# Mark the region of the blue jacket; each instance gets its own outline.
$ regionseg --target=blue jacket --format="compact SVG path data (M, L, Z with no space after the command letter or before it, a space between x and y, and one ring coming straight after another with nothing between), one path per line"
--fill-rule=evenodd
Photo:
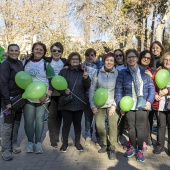
M116 83L115 98L116 103L119 110L119 103L122 97L127 96L131 96L132 98L132 82L133 80L130 72L128 68L119 72ZM139 65L139 66L141 77L143 81L143 93L144 97L148 102L153 103L155 95L155 88L152 80L150 76L148 76L145 72L146 68L143 67Z

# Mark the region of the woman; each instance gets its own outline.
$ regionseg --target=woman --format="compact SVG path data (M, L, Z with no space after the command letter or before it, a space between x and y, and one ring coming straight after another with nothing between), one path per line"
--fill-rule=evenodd
M63 143L60 149L61 152L66 152L68 147L68 137L71 125L73 122L75 134L75 146L78 151L83 151L83 147L80 143L81 129L81 122L82 116L85 106L85 92L90 86L90 79L85 69L84 68L84 73L81 67L81 58L80 54L76 52L72 52L68 57L68 62L69 66L68 69L62 69L59 75L63 76L67 81L68 85L68 90L67 88L64 92L60 92L64 95L71 95L72 93L72 101L64 105L62 105L59 101L59 110L61 110L63 121L62 133Z
M114 57L115 57L114 53L107 53L104 57L104 65L99 71L96 75L92 82L89 92L89 98L90 104L92 111L95 116L97 131L101 140L102 140L103 144L101 148L98 152L103 153L107 152L107 134L105 126L105 120L106 114L108 114L109 132L109 139L110 143L109 154L109 159L116 159L115 146L115 145L117 141L117 124L118 116L116 112L116 104L114 98L116 80L118 73L114 66ZM99 107L96 106L93 101L94 93L97 88L102 88L100 87L107 89L108 91L108 98L106 102L103 106Z
M156 82L155 85L156 89L155 100L152 106L156 111L156 114L158 122L158 128L157 141L157 145L153 152L153 153L158 154L159 154L165 150L164 146L165 142L165 140L166 124L168 127L168 154L170 157L170 114L168 108L166 108L166 104L168 101L168 100L170 93L170 83L168 83L166 87L164 89L160 89L156 86ZM161 59L161 63L163 66L164 67L159 67L155 73L153 74L154 78L157 72L158 71L162 69L162 68L167 70L170 71L170 52L168 52L164 54L164 55Z
M160 60L163 55L164 55L165 51L165 49L163 45L158 41L154 41L150 46L150 50L152 54L153 60L153 64L152 62L153 65L152 66L155 71L159 66L161 66Z
M160 62L160 60L164 54L165 52L164 46L158 41L154 41L151 45L150 48L150 52L151 50L153 60L151 64L152 67L151 67L154 72L158 67L162 66ZM151 133L152 131L153 122L155 111L153 109L150 111L149 117L150 127Z
M119 103L122 97L126 96L130 96L133 98L134 104L132 109L126 113L126 117L129 125L129 136L131 143L131 145L129 149L125 152L124 156L127 157L131 157L137 153L137 161L143 162L145 161L142 150L143 146L143 142L146 140L145 127L147 123L147 110L149 110L151 106L151 104L154 100L154 96L155 90L151 77L146 74L145 73L145 68L144 68L137 64L138 62L138 54L136 50L134 49L130 49L126 51L126 53L127 69L125 69L120 72L119 73L116 84L116 94L115 92L116 99L115 97L116 101L119 107ZM124 113L121 109L120 111L124 116ZM137 150L138 147L138 152Z
M23 67L21 61L18 60L19 55L20 53L20 49L18 45L16 44L10 44L8 47L8 56L6 60L1 64L0 69L0 79L2 103L2 109L4 112L3 116L4 118L2 123L1 132L1 146L2 158L7 161L14 159L11 152L16 153L20 153L21 149L17 146L18 130L20 126L20 124L22 113L22 108L18 109L14 109L11 103L11 99L23 93L23 90L16 85L15 80L15 76L18 72L23 71Z
M53 147L57 147L58 146L57 144L59 141L59 135L62 119L61 111L58 110L58 101L60 94L57 90L53 90L53 92L51 98L51 102L49 106L48 123L49 134L51 146ZM48 62L50 63L54 70L56 76L61 71L66 64L66 60L65 58L61 58L63 53L64 49L61 43L59 42L55 42L50 48L51 53L51 57L48 58Z
M115 51L114 49L115 58L115 62L116 68L118 71L122 71L121 70L126 68L126 64L124 63L126 63L124 54L122 50L120 49L116 49Z
M116 49L115 51L114 49L115 59L115 68L119 71L120 71L124 69L126 69L126 65L125 56L122 50L120 49ZM126 117L124 116L121 117L119 117L118 123L120 120L120 122L118 126L118 141L120 144L124 144L123 135L124 130L126 121ZM118 110L116 111L120 114L118 115L121 116L121 115Z
M28 99L25 105L23 113L24 113L24 118L25 124L24 126L27 138L28 138L28 143L26 149L26 153L31 153L35 151L35 153L43 153L43 150L41 142L41 138L44 126L44 116L46 109L44 109L48 106L49 100L50 102L49 97L50 97L52 92L50 89L49 83L49 79L47 77L47 63L43 58L45 55L47 50L45 44L41 43L42 42L38 42L33 44L32 51L32 55L30 59L25 62L25 71L31 75L33 79L33 81L41 81L46 84L48 90L45 96L43 97L38 100L32 100ZM35 122L35 128L34 125L34 120ZM34 133L35 135L35 141L34 138Z
M152 55L150 51L149 50L145 50L140 53L140 54L138 63L142 66L146 68L145 73L148 74L152 79L153 70L151 69L152 61L153 63L152 59ZM152 144L152 140L150 139L152 139L151 135L152 129L151 131L150 127L149 118L146 126L148 128L146 129L147 137L147 138L145 142L149 145L151 146ZM143 145L146 145L142 148L145 150L147 150L146 144ZM150 112L149 110L148 113L148 117L150 113Z

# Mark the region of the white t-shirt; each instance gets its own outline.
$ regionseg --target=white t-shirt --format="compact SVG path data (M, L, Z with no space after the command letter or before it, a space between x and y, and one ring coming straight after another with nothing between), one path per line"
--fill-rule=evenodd
M54 70L56 76L57 75L58 75L61 70L63 69L64 65L64 64L60 58L58 61L56 61L52 59L51 63L50 63ZM52 96L60 96L60 93L55 89L52 94Z
M47 88L47 92L49 87L49 82L47 77L46 76L46 70L44 68L44 61L42 58L40 61L36 62L29 61L26 65L25 67L25 71L32 76L33 81L40 81L46 84ZM39 100L33 100L27 99L31 102L36 103L40 103Z

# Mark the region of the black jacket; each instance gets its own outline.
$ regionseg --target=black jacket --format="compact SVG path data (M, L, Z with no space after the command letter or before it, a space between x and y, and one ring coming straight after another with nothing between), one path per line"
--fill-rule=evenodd
M6 105L11 103L10 101L10 97L13 97L24 92L21 88L19 88L15 82L15 76L19 71L23 71L23 66L21 61L12 59L12 58L9 57L1 64L0 69L0 89L2 97L2 101L3 99Z
M85 102L85 91L90 87L91 81L89 77L86 79L83 78L83 69L82 71L81 66L79 66L76 68L75 68L71 66L70 65L68 69L62 69L59 74L60 75L64 77L67 81L68 85L68 88L77 96L83 101ZM73 95L73 101L64 106L63 107L59 105L59 110L66 110L73 111L84 110L84 109L86 105L78 99ZM74 84L76 80L77 76L78 76L77 82L76 82L74 90L72 91ZM63 95L65 94L60 93Z

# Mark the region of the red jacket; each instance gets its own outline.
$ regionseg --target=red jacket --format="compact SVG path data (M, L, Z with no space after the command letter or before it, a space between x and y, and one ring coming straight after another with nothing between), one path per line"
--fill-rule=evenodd
M160 70L163 69L161 66L153 73L152 79L154 83L155 89L155 95L158 94L159 94L159 90L160 90L158 86L156 85L155 78L156 73ZM159 101L154 100L153 105L152 103L152 108L156 110L160 109L159 108ZM168 94L170 94L170 87L166 88L168 89Z

